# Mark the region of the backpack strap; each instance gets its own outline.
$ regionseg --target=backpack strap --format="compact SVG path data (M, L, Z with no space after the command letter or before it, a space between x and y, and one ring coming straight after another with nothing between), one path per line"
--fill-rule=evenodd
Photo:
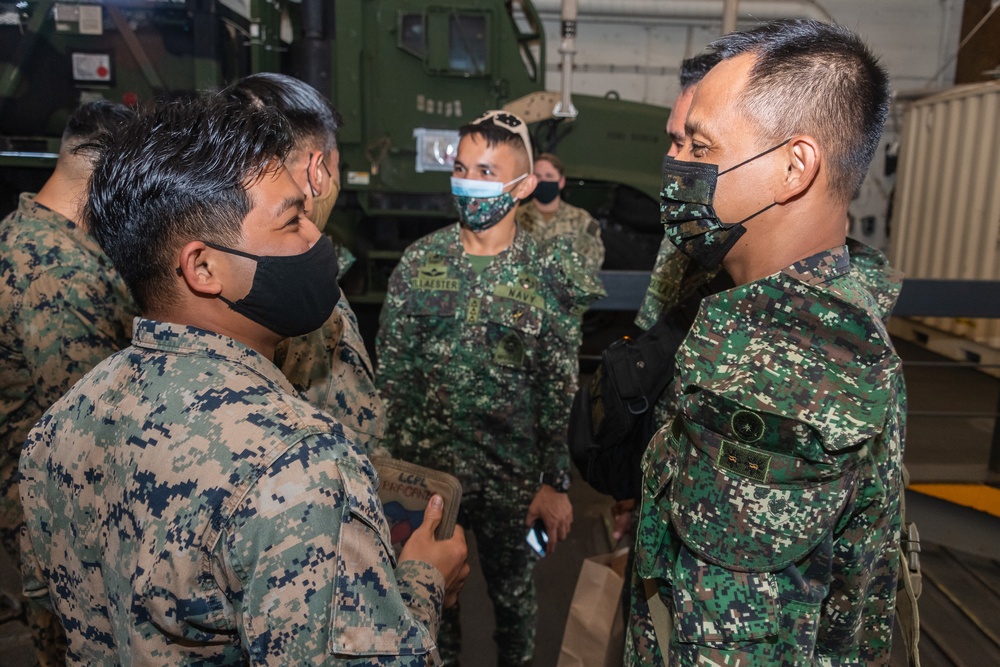
M642 581L650 618L659 647L665 664L669 664L669 651L673 622L670 610L660 595L656 580L643 578Z

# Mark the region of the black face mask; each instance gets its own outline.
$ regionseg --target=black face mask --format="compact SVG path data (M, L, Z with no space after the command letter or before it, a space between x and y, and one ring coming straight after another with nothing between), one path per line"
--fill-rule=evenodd
M533 193L533 198L538 202L542 204L547 204L553 201L558 197L560 192L559 181L543 181L539 180Z
M680 161L668 156L663 159L663 183L661 191L661 221L665 229L665 233L679 250L706 269L713 269L719 266L726 255L745 232L744 223L772 207L773 203L735 223L724 223L717 217L713 204L718 177L742 166L787 144L788 140L758 154L720 173L716 164Z
M338 267L336 254L329 236L322 235L306 253L289 256L258 256L207 242L208 247L254 260L257 264L251 289L246 296L234 302L220 295L220 299L236 312L280 335L290 337L302 335L318 329L330 316L340 297L340 291L337 281Z

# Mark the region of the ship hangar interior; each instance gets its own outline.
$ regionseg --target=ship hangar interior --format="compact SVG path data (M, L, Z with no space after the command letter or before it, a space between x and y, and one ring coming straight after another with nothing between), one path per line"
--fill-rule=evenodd
M892 111L870 172L850 208L849 235L880 250L905 274L902 292L888 327L902 361L908 399L904 462L909 472L906 515L918 528L921 595L919 599L920 657L924 667L1000 664L1000 194L1000 3L995 0L657 0L578 0L571 43L566 41L565 3L555 0L505 3L536 17L545 33L533 56L548 101L558 101L571 93L636 103L654 108L651 122L664 124L679 89L679 63L725 32L775 18L812 18L844 24L861 33L889 71L893 93ZM560 659L560 649L582 562L620 547L611 539L610 499L587 486L576 471L570 492L575 518L569 539L535 568L539 605L535 667L578 664ZM629 328L649 280L649 250L634 245L635 236L614 237L615 220L600 217L609 250L601 276L608 294L585 315L580 383L589 381L604 348ZM43 35L37 42L52 50L44 37L45 21L82 22L94 6L105 5L104 30L124 34L137 9L156 11L167 2L0 2L0 29ZM481 572L475 567L462 596L463 640L462 665L493 666L492 616ZM398 248L380 247L377 234L368 240L367 273L350 293L367 344L372 349L381 301L378 286L378 264L398 257ZM52 161L13 173L38 146L26 148L0 143L3 216L15 207L17 191L38 187ZM30 644L20 608L0 609L0 662L11 667L30 664ZM127 77L119 71L117 81L97 82L62 76L56 96L74 101L120 88ZM8 96L14 76L40 76L16 72L38 45L25 39L0 48L0 72L10 76L0 92ZM251 17L297 1L219 0L225 11ZM157 59L143 59L142 31L139 40L125 38L121 51L130 53L146 77L156 76ZM376 3L337 1L338 32ZM570 168L565 198L585 202L592 193L583 169L575 179ZM19 574L0 552L0 585L9 598L20 590ZM415 111L401 95L396 116L430 114L435 102L420 94ZM462 106L437 102L436 113L459 118ZM902 645L895 641L891 665L907 665ZM263 55L261 69L279 69ZM412 127L436 124L405 118ZM362 177L345 172L345 184ZM338 100L351 113L366 113ZM581 103L580 124L589 108ZM470 562L479 557L471 543ZM648 176L659 179L658 165ZM462 6L490 3L470 0Z

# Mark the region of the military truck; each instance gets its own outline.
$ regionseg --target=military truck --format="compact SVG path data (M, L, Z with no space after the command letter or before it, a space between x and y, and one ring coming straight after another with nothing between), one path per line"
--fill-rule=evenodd
M512 107L530 120L536 150L557 152L567 165L567 199L590 210L602 220L608 251L607 268L650 268L662 234L656 206L661 159L668 145L662 128L669 110L607 97L573 95L566 85L560 93L545 91L545 39L540 18L530 0L97 0L87 1L26 0L0 3L0 214L15 207L17 192L37 189L52 167L65 120L77 103L98 97L133 105L220 87L254 71L281 71L308 81L332 100L346 118L339 137L343 188L328 231L357 255L360 261L347 277L346 288L356 302L379 301L392 266L408 242L455 219L451 206L448 177L457 141L457 128L489 108ZM563 17L564 84L570 77L574 22Z

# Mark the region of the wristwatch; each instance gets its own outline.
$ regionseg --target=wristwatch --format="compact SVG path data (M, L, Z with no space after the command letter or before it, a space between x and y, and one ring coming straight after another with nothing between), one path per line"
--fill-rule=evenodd
M563 470L552 473L542 473L540 477L541 483L546 484L554 488L557 492L564 493L569 491L571 484L571 478L568 471Z

